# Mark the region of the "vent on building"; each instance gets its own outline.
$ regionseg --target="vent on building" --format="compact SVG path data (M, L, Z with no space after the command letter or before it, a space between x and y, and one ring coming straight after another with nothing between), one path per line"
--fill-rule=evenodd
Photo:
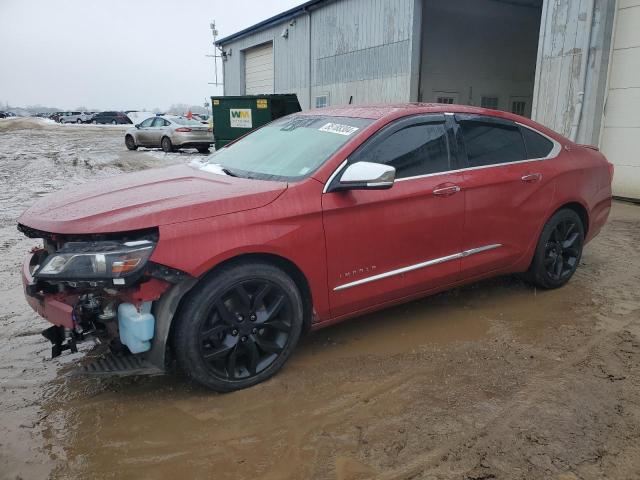
M328 106L328 95L320 95L322 96L317 96L315 99L315 108L323 108Z
M436 102L442 104L452 104L456 103L453 101L456 100L452 97L439 96L438 98L437 96Z
M526 102L522 101L513 101L512 104L511 112L518 115L523 116L525 116L526 112Z
M481 107L484 108L490 109L494 109L494 110L498 108L498 97L488 96L485 96L481 97Z

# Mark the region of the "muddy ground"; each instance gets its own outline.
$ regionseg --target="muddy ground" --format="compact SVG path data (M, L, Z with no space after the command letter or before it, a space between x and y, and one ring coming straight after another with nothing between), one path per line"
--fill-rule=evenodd
M190 160L197 154L169 154L153 151L126 152L120 127L56 126L40 122L0 123L0 413L0 478L273 479L640 479L640 206L616 202L606 229L586 248L581 268L569 285L557 291L537 291L512 277L494 279L350 321L321 331L306 338L281 373L268 382L245 391L224 395L212 394L175 375L149 378L101 379L70 377L71 365L86 352L49 361L49 345L38 333L47 324L32 313L22 297L18 271L24 253L33 243L15 231L15 217L40 196L68 185L122 172Z

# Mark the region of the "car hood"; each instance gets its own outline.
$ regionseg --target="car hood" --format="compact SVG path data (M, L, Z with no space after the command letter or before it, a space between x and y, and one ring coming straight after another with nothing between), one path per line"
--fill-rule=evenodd
M287 183L238 178L200 170L186 165L126 174L89 183L52 194L38 201L18 218L18 223L34 229L52 233L69 234L109 233L142 229L238 212L262 207L274 201L287 187Z

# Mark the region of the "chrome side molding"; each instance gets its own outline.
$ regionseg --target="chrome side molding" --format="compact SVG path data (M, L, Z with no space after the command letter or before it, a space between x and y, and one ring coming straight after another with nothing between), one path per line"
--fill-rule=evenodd
M463 258L472 255L502 247L502 244L493 244L489 245L478 247L460 252L450 255L430 260L372 276L334 287L333 291L339 291L347 289L398 275L457 259Z

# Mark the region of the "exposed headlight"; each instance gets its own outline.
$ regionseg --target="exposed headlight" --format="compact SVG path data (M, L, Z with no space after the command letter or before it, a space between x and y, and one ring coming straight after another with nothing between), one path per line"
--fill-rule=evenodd
M44 262L35 272L35 276L42 279L73 280L117 279L124 278L138 273L143 269L155 246L153 242L146 240L126 242L107 241L89 242L69 242L56 252L46 258ZM114 284L125 283L114 280Z

